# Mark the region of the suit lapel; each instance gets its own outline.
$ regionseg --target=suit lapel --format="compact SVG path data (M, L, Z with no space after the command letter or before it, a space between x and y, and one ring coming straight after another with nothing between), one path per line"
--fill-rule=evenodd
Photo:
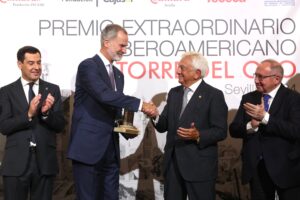
M261 93L257 91L255 91L253 96L250 96L249 102L256 105L261 104L262 98L262 93Z
M119 72L117 68L113 65L113 70L115 81L116 87L118 92L119 91L123 91L123 83L120 72Z
M199 85L191 98L186 106L186 107L182 114L180 119L183 120L184 120L185 116L189 115L188 114L193 112L194 106L202 103L204 98L206 97L207 89L207 84L206 84L203 79L200 85ZM182 103L182 100L181 101Z
M93 58L93 59L97 65L100 71L100 73L102 77L104 82L108 84L110 87L111 89L112 87L110 81L110 80L106 67L101 59L98 55L95 55Z
M46 81L44 81L41 79L39 79L39 94L43 95L41 97L41 104L44 102L50 92L48 87L45 82Z
M174 95L175 95L175 98L173 99L178 99L178 101L175 101L175 116L177 116L177 120L184 114L184 110L181 116L180 117L180 113L182 108L183 99L184 91L183 85L182 87L179 87L177 91ZM185 110L187 107L186 105L186 107Z
M12 100L16 101L16 105L18 105L23 109L21 110L25 110L28 109L28 105L29 106L27 101L26 96L24 92L23 85L22 87L21 79L18 79L13 85L14 89L11 91L13 94L13 96L18 97Z
M280 106L285 98L283 97L285 97L285 93L286 89L282 84L277 92L276 96L275 96L273 101L269 110L269 113L272 114L276 113L276 112L280 107Z

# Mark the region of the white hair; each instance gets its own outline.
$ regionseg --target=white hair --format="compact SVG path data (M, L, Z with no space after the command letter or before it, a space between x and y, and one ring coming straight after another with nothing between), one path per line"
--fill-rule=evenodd
M208 66L208 62L206 58L200 53L196 52L187 52L182 55L182 58L189 57L191 57L191 61L192 65L195 70L198 69L201 71L201 78L204 78L207 74L209 69Z

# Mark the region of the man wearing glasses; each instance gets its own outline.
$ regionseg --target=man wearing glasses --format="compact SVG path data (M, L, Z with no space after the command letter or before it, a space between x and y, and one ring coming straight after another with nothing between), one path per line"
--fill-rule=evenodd
M300 146L299 142L300 138L300 94L287 88L281 83L284 73L281 64L274 60L268 59L261 62L258 66L254 75L254 79L257 90L243 95L239 108L235 117L229 128L230 136L243 139L242 158L243 163L242 174L242 179L243 183L250 183L251 197L252 200L274 200L276 191L280 200L285 200L300 199Z

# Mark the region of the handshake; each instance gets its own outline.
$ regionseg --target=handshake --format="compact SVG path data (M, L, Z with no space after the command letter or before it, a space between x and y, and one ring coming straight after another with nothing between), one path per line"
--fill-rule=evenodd
M159 113L157 108L152 102L146 103L148 102L143 102L142 109L141 111L148 116L148 117L153 118L159 115Z

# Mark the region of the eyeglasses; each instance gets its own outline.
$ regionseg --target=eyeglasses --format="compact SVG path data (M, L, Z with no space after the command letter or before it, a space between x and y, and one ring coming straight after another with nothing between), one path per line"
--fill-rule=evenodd
M276 74L269 75L265 76L258 74L253 74L254 79L259 79L257 80L262 81L267 78L277 76Z

